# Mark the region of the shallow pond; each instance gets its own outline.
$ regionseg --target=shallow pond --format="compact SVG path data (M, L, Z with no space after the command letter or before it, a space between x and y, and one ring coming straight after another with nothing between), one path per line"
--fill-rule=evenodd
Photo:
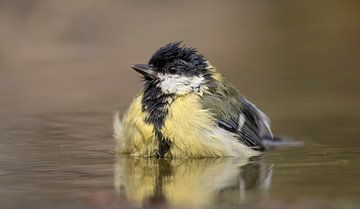
M360 184L358 179L360 162L358 147L335 142L350 139L345 134L336 139L326 138L327 143L306 142L303 146L270 150L260 157L249 159L230 158L208 159L171 159L133 158L112 153L113 143L102 124L110 124L111 114L86 112L55 115L48 117L18 119L15 123L2 126L0 159L1 166L0 181L2 186L0 195L3 208L136 208L140 207L151 208L190 208L285 208L289 207L300 208L357 208L359 201Z

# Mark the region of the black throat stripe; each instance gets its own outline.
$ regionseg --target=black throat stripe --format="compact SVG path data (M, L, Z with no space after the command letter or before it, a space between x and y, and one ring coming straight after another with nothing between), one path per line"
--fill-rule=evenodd
M168 112L169 105L173 98L175 94L164 94L161 89L151 82L149 82L145 85L144 94L142 100L142 111L150 113L149 115L145 120L146 123L154 124L154 133L159 142L158 149L158 153L159 157L163 157L169 150L171 145L171 141L164 137L161 131L164 124L164 120Z

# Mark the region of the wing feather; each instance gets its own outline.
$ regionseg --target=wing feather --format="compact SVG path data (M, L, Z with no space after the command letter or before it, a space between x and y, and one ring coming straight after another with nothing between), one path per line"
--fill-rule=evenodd
M221 128L238 135L238 140L242 143L256 150L264 150L264 146L262 142L262 137L272 137L269 120L267 116L253 104L240 95L238 91L228 83L224 83L212 91L203 95L203 106L214 114L217 124Z

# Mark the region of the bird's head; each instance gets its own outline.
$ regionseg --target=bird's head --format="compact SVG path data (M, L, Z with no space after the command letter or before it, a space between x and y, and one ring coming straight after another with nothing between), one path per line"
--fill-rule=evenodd
M158 49L151 57L148 64L137 64L131 67L143 76L146 82L146 85L158 88L165 94L183 95L192 92L198 92L202 91L202 88L206 88L206 84L212 82L220 76L216 71L202 55L198 53L196 49L194 48L182 46L180 41L174 43L170 43Z

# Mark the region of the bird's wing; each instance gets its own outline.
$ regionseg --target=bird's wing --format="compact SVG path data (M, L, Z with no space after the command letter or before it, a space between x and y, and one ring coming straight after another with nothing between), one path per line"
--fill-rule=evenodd
M242 127L240 127L241 123L239 126L239 131L242 138L248 138L253 139L255 140L249 140L252 142L249 144L255 144L258 148L259 150L263 150L266 148L263 144L263 140L272 140L273 136L270 127L270 121L268 117L259 109L253 104L247 100L243 97L241 97L240 100L242 108L241 115L239 116L245 118L243 119L244 123ZM256 136L256 137L246 136L249 134L254 134L255 132Z
M225 85L203 96L203 106L214 114L214 116L219 127L236 134L239 136L239 141L256 150L263 150L264 148L261 138L267 136L272 137L267 116L254 105L243 97L241 97L237 90L229 84L225 84Z
M263 138L272 139L273 135L270 126L270 121L266 114L263 112L252 103L243 97L240 97L240 101L242 105L242 111L246 118L251 121L252 124L256 125L260 137Z

